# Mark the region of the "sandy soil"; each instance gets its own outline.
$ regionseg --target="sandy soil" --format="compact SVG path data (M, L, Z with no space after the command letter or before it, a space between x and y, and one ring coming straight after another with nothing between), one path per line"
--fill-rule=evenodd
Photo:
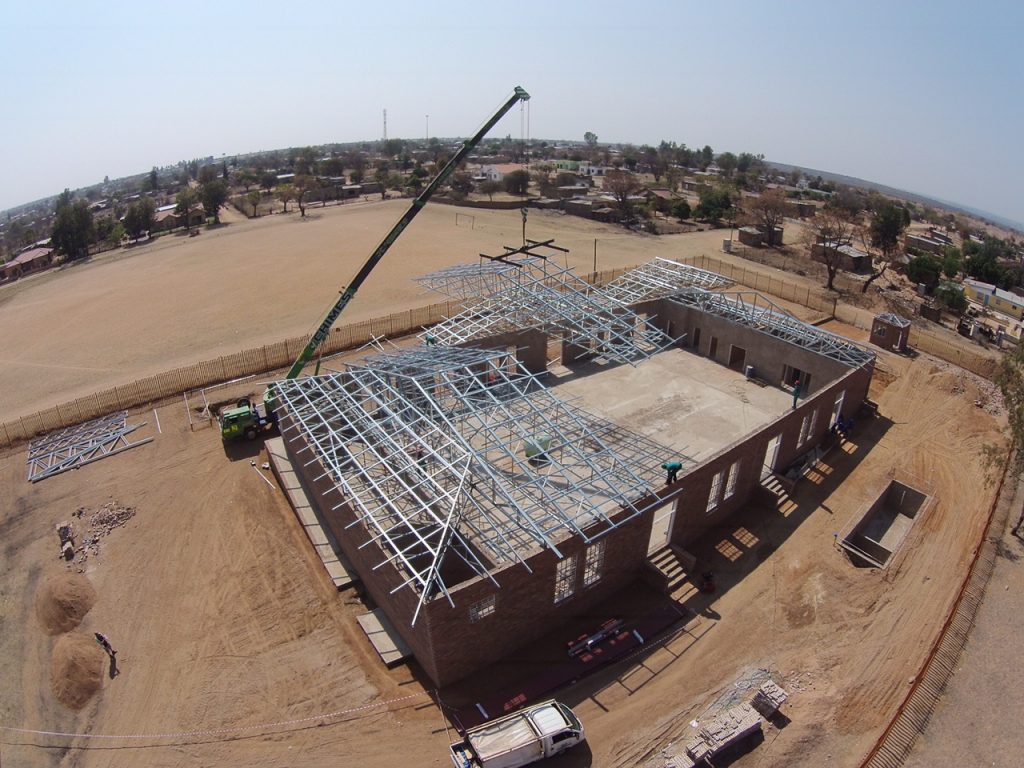
M361 608L355 596L332 590L280 492L257 477L247 455L225 456L215 429L190 431L180 403L160 409L161 433L148 412L132 418L151 421L140 433L157 437L153 443L31 486L24 481L24 452L4 457L0 477L10 492L0 503L3 628L0 638L0 676L11 682L0 695L0 723L37 730L149 736L110 744L78 738L67 752L68 740L39 734L4 733L1 757L18 766L251 765L331 765L392 766L398 755L417 755L416 765L446 765L444 720L418 676L406 666L389 672L380 665L354 621ZM975 392L950 395L958 379L948 367L923 357L912 362L887 355L874 394L885 418L865 426L848 453L839 453L819 482L806 481L781 511L752 505L693 549L719 575L721 590L687 634L561 693L587 722L590 748L567 756L559 765L636 766L668 747L721 691L753 667L771 667L791 690L790 723L737 765L853 765L892 712L940 625L978 537L988 499L981 485L975 449L998 431L997 421L974 407ZM114 497L138 510L127 524L112 531L85 567L99 598L75 632L103 631L118 650L119 675L102 677L102 686L76 713L56 700L49 679L57 643L33 618L33 597L42 581L68 568L58 557L53 524L81 506L96 507ZM895 466L930 482L940 502L916 526L899 565L885 574L853 568L832 545L832 534L875 493ZM677 596L684 603L700 599L687 584Z

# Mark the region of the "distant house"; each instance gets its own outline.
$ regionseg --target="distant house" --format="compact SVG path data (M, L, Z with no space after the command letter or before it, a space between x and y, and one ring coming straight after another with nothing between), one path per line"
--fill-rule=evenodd
M963 283L965 296L971 301L1019 320L1024 316L1024 298L1008 291L997 288L995 285L968 278Z
M576 171L580 176L589 177L602 177L606 175L608 171L613 170L613 168L605 166L592 164L586 161L583 161L578 164Z
M925 235L913 234L907 233L905 240L905 247L909 250L913 248L921 251L938 255L941 254L943 247L948 244Z
M499 182L503 180L504 176L516 171L523 170L523 165L514 163L506 163L502 164L497 164L483 165L480 169L478 173L474 175L474 178L483 177L483 180Z
M45 269L53 264L53 252L50 248L40 247L35 247L22 253L0 266L0 280L12 280L17 279L27 274Z
M757 227L751 226L743 226L738 231L738 238L741 244L753 247L757 247L763 245L766 239L766 233ZM783 241L784 228L780 227L774 227L773 242L781 245Z
M850 245L835 246L826 246L820 239L811 246L812 259L821 263L826 263L826 255L830 252L838 254L838 265L840 269L851 272L861 272L871 270L872 260L870 255Z
M180 227L186 226L185 217L176 213L176 204L170 204L159 207L154 214L153 232L168 231ZM202 208L193 208L188 219L187 226L194 227L201 226L205 221L205 214Z
M741 244L752 247L756 247L762 245L764 240L764 233L755 227L751 226L743 226L738 231L738 238Z
M906 352L911 321L893 313L882 313L875 317L870 334L870 342L881 348L896 352Z

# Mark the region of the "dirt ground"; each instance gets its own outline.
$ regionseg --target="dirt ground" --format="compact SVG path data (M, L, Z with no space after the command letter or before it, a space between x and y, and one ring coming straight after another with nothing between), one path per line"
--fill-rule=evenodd
M24 451L0 459L0 478L9 492L0 503L0 540L4 543L0 671L7 684L0 696L0 724L35 730L145 737L104 740L4 731L1 757L18 766L251 765L394 765L397 755L417 755L417 764L445 766L445 722L418 674L409 668L383 669L354 622L361 607L354 594L333 591L280 492L259 477L245 454L227 456L213 427L190 432L181 403L159 409L160 433L150 411L132 416L155 442L31 486L25 481ZM793 694L786 711L792 722L736 765L854 765L892 713L939 627L978 538L990 492L981 487L976 448L998 431L996 420L973 406L977 393L953 371L941 362L884 355L875 390L882 418L867 424L817 481L805 481L780 511L751 505L693 549L719 575L720 591L689 630L665 645L581 682L559 695L576 706L588 729L589 747L566 756L559 765L632 766L657 759L720 692L754 667L771 668ZM64 571L53 526L80 507L94 508L115 499L138 510L128 523L111 531L84 566L98 598L74 632L107 634L118 651L116 677L102 666L102 688L75 713L54 698L53 658L63 635L52 636L36 617L36 593L55 572ZM911 472L933 487L939 503L915 525L899 563L885 573L854 568L832 545L832 534L877 492L893 468ZM676 596L683 603L698 599L687 583Z
M0 455L0 639L0 727L0 749L0 763L19 766L338 766L448 765L446 722L431 690L413 666L384 669L354 621L363 609L355 594L334 591L270 473L249 465L267 457L225 451L215 428L189 429L182 402L130 416L154 442L33 485L26 482L25 449ZM552 766L657 766L714 699L753 669L770 668L793 695L785 711L791 722L734 765L855 766L894 711L945 618L980 534L992 491L983 485L977 449L1000 433L998 419L973 404L984 392L971 377L925 355L912 360L882 353L872 392L882 417L861 423L852 441L778 507L753 503L691 548L718 576L720 591L709 600L686 582L673 596L701 614L685 631L558 694L576 708L587 727L588 743ZM0 393L23 407L69 397L189 360L305 331L336 283L339 250L359 261L399 214L394 204L331 209L309 222L281 216L211 231L197 238L154 243L147 259L139 251L0 290L0 321L15 324ZM427 209L351 309L354 319L425 301L400 264L416 262L420 273L517 240L519 215L474 212L476 229L454 227L454 209ZM833 545L833 535L880 490L894 469L920 479L938 500L916 523L894 564L885 572L855 568ZM721 232L652 239L553 214L547 228L589 270L594 238L599 237L599 267L718 250ZM61 562L54 526L81 508L95 509L115 501L135 509L132 519L107 533L82 567ZM74 622L41 620L38 605L68 571L89 578L95 602L75 600ZM99 630L118 650L116 667L79 642ZM225 292L225 280L243 267L249 278ZM78 694L87 693L77 711L54 693ZM860 339L864 333L830 322L828 329ZM348 218L372 223L360 235ZM59 594L88 595L80 585ZM57 736L53 732L113 737Z

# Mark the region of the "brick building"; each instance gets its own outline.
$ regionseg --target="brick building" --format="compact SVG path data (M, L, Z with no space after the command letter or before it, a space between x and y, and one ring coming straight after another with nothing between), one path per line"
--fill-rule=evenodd
M452 296L478 296L465 312L431 329L425 346L374 356L337 374L279 382L282 436L303 486L355 568L369 597L382 609L431 679L442 686L466 677L574 617L584 614L646 571L654 518L668 516L667 541L683 547L748 501L764 478L799 461L825 439L837 417L854 415L867 393L875 356L848 341L802 323L754 295L713 292L726 278L662 259L628 273L601 290L588 290L568 271L528 255L511 269L508 255L495 263L452 268L424 280ZM550 351L556 346L560 362L575 369L600 361L584 391L597 392L601 377L627 376L630 383L602 385L613 392L640 386L654 392L675 385L676 373L702 366L698 381L713 372L745 382L752 374L771 385L757 392L767 405L755 425L703 435L702 449L686 456L663 429L655 440L560 395L560 386L546 386ZM677 456L683 468L675 482L665 485L661 461Z

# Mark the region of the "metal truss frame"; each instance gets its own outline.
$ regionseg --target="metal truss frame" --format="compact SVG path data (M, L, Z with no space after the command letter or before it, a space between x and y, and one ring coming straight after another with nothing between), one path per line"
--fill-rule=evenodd
M426 277L424 281L452 295L462 296L484 284L500 286L497 290L460 313L443 321L420 336L429 344L455 346L498 335L534 328L557 333L567 342L613 361L634 364L676 343L652 324L603 291L578 278L569 267L555 264L551 259L530 254L519 258L519 251L513 251L491 262L445 270Z
M318 461L352 509L387 557L373 568L394 564L405 576L395 591L409 586L420 595L413 625L426 601L441 594L454 606L446 576L447 565L478 576L497 584L496 567L526 563L529 556L547 548L560 557L559 544L572 535L589 543L662 502L656 495L662 458L675 452L642 436L594 416L553 395L507 351L449 347L423 347L374 356L339 373L275 383L286 428L302 431L312 455L295 457L309 465Z
M891 312L886 312L878 315L877 319L882 320L897 327L904 328L910 327L911 321L908 319Z
M603 293L625 305L671 296L684 289L695 287L712 290L730 285L734 282L719 274L660 257L634 269L630 270L603 287Z
M153 441L152 436L136 442L129 441L127 436L146 424L127 425L127 411L121 411L51 433L30 442L28 454L28 481L35 482L147 443Z
M671 300L758 330L797 345L851 367L858 367L875 362L875 354L843 338L801 321L758 293L751 292L719 293L692 287L674 296Z

